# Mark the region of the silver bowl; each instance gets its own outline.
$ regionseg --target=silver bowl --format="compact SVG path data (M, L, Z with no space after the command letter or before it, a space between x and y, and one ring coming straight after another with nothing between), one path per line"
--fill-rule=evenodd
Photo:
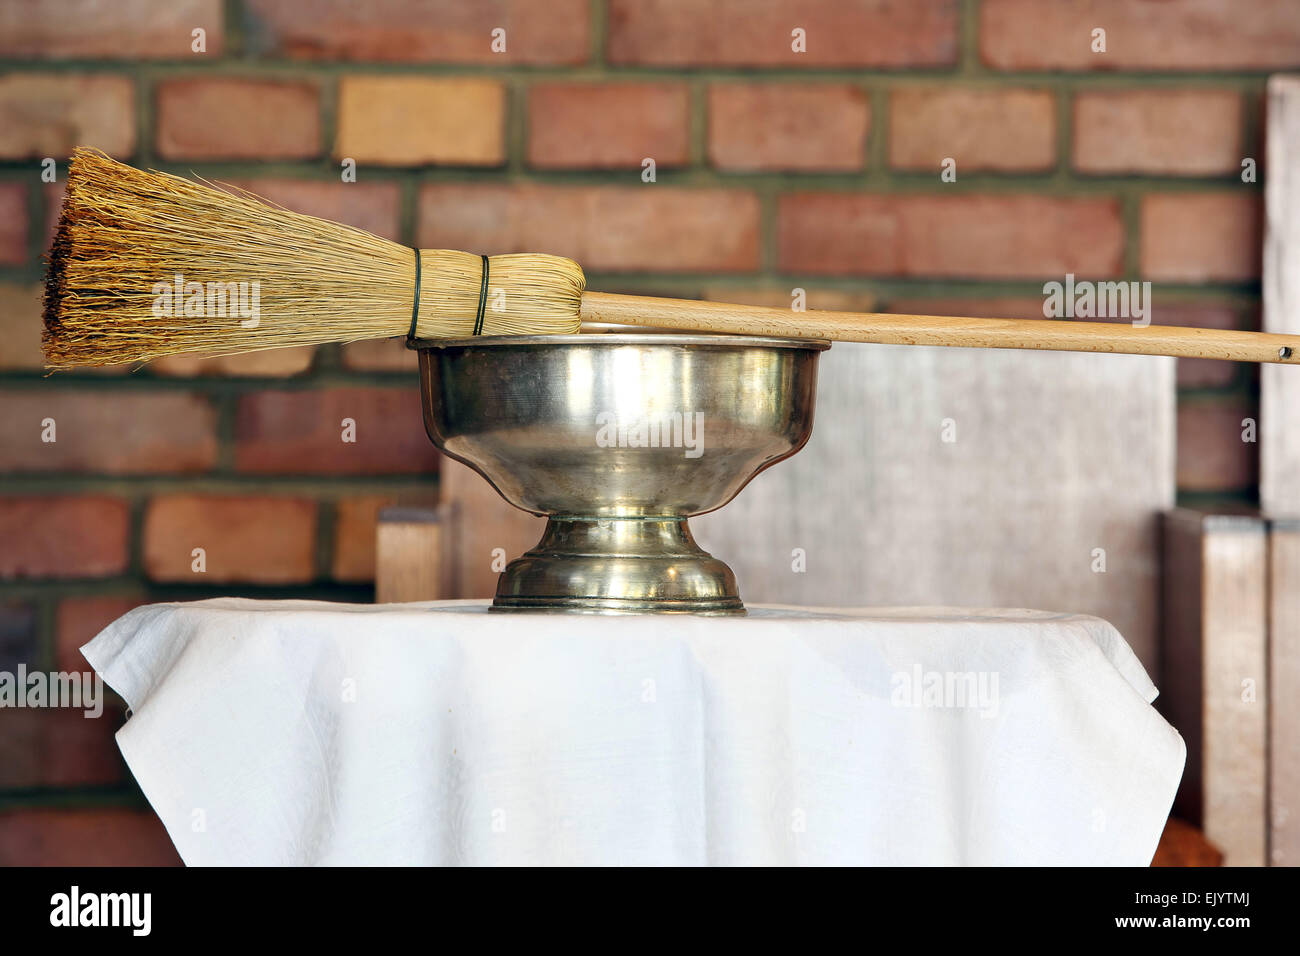
M759 472L798 451L811 436L819 352L829 347L825 341L721 335L614 333L414 341L419 353L425 429L441 451L477 470L511 505L549 519L539 545L510 563L500 577L493 607L499 610L539 609L615 613L662 612L745 613L731 569L695 544L686 519L724 506Z

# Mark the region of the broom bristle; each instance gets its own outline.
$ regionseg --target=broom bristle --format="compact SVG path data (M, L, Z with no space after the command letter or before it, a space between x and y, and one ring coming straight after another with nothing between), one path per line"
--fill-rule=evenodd
M224 191L167 174L142 171L116 162L97 150L79 148L74 152L64 202L51 250L45 288L43 345L49 368L145 361L180 352L226 355L272 348L405 335L411 327L416 261L412 249L351 227L285 210L242 191ZM578 263L556 256L522 254L491 257L482 335L576 332L585 280ZM481 289L481 257L451 250L422 250L418 338L469 336L475 325Z

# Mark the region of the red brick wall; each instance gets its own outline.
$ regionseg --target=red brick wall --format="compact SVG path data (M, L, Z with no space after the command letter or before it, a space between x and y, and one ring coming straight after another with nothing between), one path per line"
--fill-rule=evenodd
M1294 0L677 0L117 0L8 0L0 19L0 662L80 668L76 647L139 601L226 594L369 599L374 515L383 503L435 498L437 461L420 428L411 358L392 343L367 343L211 360L169 359L137 372L42 373L37 285L60 187L40 181L40 163L86 142L134 163L235 182L283 204L417 245L569 253L585 264L594 288L782 302L799 285L815 306L986 314L1041 314L1043 281L1078 276L1152 280L1157 323L1257 328L1261 183L1242 182L1242 159L1262 159L1262 94L1267 73L1300 67L1300 20ZM0 859L166 861L174 856L126 775L109 737L117 720L0 711ZM1180 364L1179 486L1189 500L1255 495L1255 446L1240 442L1240 419L1257 414L1253 368L1188 360ZM940 182L942 158L957 159L957 182ZM358 182L340 182L341 160L357 161ZM340 441L341 419L356 421L357 443ZM207 572L191 571L191 548L205 548ZM40 441L44 418L56 420L57 442ZM1107 52L1091 51L1093 29L1106 29ZM641 182L643 159L655 159L657 182ZM506 29L506 52L492 52L493 29ZM205 30L206 52L192 51L193 29ZM792 50L792 30L804 30L805 52Z

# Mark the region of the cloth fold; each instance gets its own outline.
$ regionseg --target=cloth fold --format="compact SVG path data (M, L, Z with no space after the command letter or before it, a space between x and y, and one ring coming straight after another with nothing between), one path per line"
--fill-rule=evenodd
M383 605L221 599L137 607L82 648L89 663L127 702L133 714L116 737L127 762L187 864L1149 864L1182 773L1186 748L1151 705L1157 691L1118 631L1097 617L1019 610L755 607L743 618L491 613L478 601Z

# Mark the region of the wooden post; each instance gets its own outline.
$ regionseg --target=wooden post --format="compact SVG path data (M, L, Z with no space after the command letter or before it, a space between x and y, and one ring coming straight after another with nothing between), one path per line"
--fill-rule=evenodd
M1268 137L1268 171L1265 194L1265 229L1263 263L1263 327L1266 332L1289 334L1300 332L1300 158L1300 76L1274 76L1269 79L1267 123ZM1300 433L1295 425L1300 418L1300 371L1269 365L1261 372L1260 457L1260 498L1262 510L1269 515L1300 516Z
M1223 851L1225 866L1259 866L1267 863L1267 773L1269 704L1267 587L1268 543L1264 521L1259 516L1207 514L1180 508L1164 516L1165 565L1161 695L1155 702L1187 742L1187 761L1174 809L1179 816L1201 827L1207 839Z
M1270 616L1270 691L1269 778L1270 864L1300 867L1300 519L1273 519L1270 523L1269 584Z

